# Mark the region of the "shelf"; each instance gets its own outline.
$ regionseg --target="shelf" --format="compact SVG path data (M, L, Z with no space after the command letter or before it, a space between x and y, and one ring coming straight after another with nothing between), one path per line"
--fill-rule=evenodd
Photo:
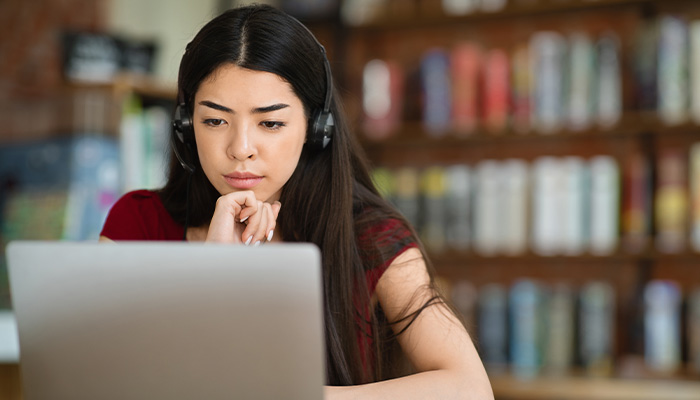
M621 7L640 6L646 6L663 3L658 0L602 0L594 1L590 0L548 1L539 0L528 4L509 4L503 10L495 12L487 12L479 11L469 14L458 16L446 14L440 9L431 13L425 12L418 7L412 11L416 15L382 15L368 23L353 28L362 30L411 29L458 24L514 18L531 17L539 15L571 13L586 11L603 11ZM663 0L664 6L670 3L685 4L693 4L695 0Z
M696 381L668 380L643 380L592 378L569 377L555 378L539 378L531 380L520 380L511 376L492 377L491 381L496 399L545 400L554 399L558 400L577 399L598 400L692 400L700 399L700 382Z
M102 89L111 91L118 95L132 92L142 96L158 99L175 100L177 96L177 90L174 85L170 85L165 83L156 81L149 77L130 74L122 74L115 77L112 82L97 83L87 82L68 82L66 86L70 89L92 89L90 88Z
M610 140L629 138L634 138L651 135L690 135L697 134L700 141L700 125L690 122L674 126L666 125L657 118L644 114L630 114L625 117L623 122L609 129L589 129L580 131L562 130L550 133L541 133L533 131L522 133L509 130L498 133L490 133L482 131L478 131L471 134L460 134L454 131L448 130L438 137L429 135L420 122L407 122L397 129L395 134L385 139L377 140L369 139L367 134L361 133L361 142L364 148L370 151L377 148L388 147L394 148L403 147L423 147L430 146L443 147L500 144L506 142L514 144L530 142L543 142L600 139Z

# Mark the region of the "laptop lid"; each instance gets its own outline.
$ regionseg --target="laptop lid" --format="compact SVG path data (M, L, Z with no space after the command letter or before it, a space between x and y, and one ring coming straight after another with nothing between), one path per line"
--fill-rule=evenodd
M323 399L324 372L320 256L317 248L309 244L271 244L255 247L174 242L123 242L112 244L79 242L12 242L7 249L12 301L18 325L22 379L25 399L292 399Z

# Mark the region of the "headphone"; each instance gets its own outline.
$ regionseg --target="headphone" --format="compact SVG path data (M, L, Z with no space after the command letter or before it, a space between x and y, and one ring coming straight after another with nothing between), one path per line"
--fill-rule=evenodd
M334 131L335 123L333 115L330 110L332 95L332 77L330 65L327 56L325 48L305 25L295 18L289 16L309 33L319 47L323 58L327 85L323 108L315 111L309 121L307 143L310 147L317 150L321 150L327 147L331 140ZM175 155L183 168L191 174L196 170L195 166L185 160L178 150L174 140L176 139L190 149L192 145L195 141L194 136L194 125L192 117L188 111L184 98L180 97L174 113L174 117L172 123L174 136L171 141L171 147Z

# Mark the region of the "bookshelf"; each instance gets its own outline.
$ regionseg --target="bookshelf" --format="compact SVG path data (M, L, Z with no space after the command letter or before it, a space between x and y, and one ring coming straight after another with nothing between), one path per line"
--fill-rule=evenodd
M503 10L488 12L476 10L465 15L447 15L440 0L387 1L375 16L361 25L345 27L343 85L348 88L346 107L355 123L360 141L387 188L385 193L401 208L409 191L416 198L410 209L419 208L419 234L436 214L424 210L440 204L449 209L449 179L436 186L423 175L437 166L445 171L454 166L466 166L474 177L481 164L518 159L529 168L524 220L527 225L525 244L517 251L481 251L477 248L476 207L480 185L470 195L470 236L467 244L454 248L443 238L436 249L426 242L431 261L448 292L458 283L468 282L472 289L461 289L466 321L479 341L479 292L485 287L497 283L508 291L524 279L539 284L547 297L563 282L573 293L574 306L573 349L567 365L557 370L562 376L548 377L546 354L526 377L514 372L517 362L509 358L505 374L491 373L497 398L519 399L580 398L606 399L627 398L656 399L697 397L698 362L691 328L689 295L700 286L700 249L691 242L691 221L695 199L691 181L700 179L691 169L691 147L700 141L700 121L691 115L693 89L687 89L682 118L671 117L662 104L660 66L656 65L653 94L642 80L640 38L650 27L700 20L700 4L691 0L554 0L508 1ZM607 121L591 119L583 126L573 126L562 106L557 124L544 130L535 124L534 87L525 128L518 126L516 115L516 54L522 47L533 49L533 37L540 32L555 32L568 44L574 34L583 33L599 47L605 38L615 37L618 82L610 81L595 90L602 91L617 83L619 104L608 103L607 110L617 108L617 114ZM546 255L533 246L537 210L533 207L534 167L543 157L586 162L602 154L617 162L616 198L609 202L615 206L614 242L603 252L584 246L570 253L560 248ZM479 87L469 110L472 126L468 132L459 127L454 109L450 115L429 115L431 99L451 108L460 83L449 66L457 63L455 49L468 42L480 48L480 64L491 50L502 50L509 63L507 117L495 130L487 124L487 66L469 83ZM591 378L579 348L582 334L581 309L583 287L593 281L609 284L615 296L610 366L603 369L603 379ZM644 297L649 285L658 281L671 281L681 297L678 310L680 321L675 341L680 351L676 366L669 369L644 358L646 342L655 331L645 332L645 314L650 306ZM666 222L662 218L668 199L661 195L669 166L662 165L668 152L678 152L685 169L678 185L685 191L672 193L674 204L684 201L683 222L675 225L682 237L675 237L678 249L660 244ZM628 210L638 200L628 186L638 158L645 160L648 197L642 208L646 226L638 236ZM441 72L450 81L432 80L451 92L448 98L426 89L426 60L437 48L448 64ZM387 111L378 117L363 102L383 84ZM385 80L365 75L372 60L386 62ZM567 80L560 99L567 100L580 87ZM405 170L412 170L412 190L396 187L405 182ZM690 74L693 50L688 50L684 73ZM442 186L443 204L430 191ZM589 86L598 84L605 73L598 71ZM507 347L513 346L513 327L509 327ZM658 64L661 45L650 57ZM569 60L571 47L566 47L561 59ZM572 79L565 64L561 79ZM445 61L435 56L432 68ZM438 118L438 125L430 124L430 118ZM365 80L375 86L365 90Z

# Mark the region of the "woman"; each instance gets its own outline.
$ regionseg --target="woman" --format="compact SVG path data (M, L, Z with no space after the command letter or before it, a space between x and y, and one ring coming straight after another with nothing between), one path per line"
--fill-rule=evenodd
M179 240L224 242L257 246L269 242L313 242L322 250L327 376L326 397L330 399L353 398L397 398L406 399L493 398L488 378L466 330L435 290L418 238L403 217L379 196L370 179L367 166L348 129L334 89L324 49L301 23L273 7L260 5L232 9L207 23L188 46L181 62L178 83L179 104L175 114L172 161L166 186L157 192L139 191L126 194L112 209L103 229L102 240ZM402 370L402 357L413 367L411 375Z

